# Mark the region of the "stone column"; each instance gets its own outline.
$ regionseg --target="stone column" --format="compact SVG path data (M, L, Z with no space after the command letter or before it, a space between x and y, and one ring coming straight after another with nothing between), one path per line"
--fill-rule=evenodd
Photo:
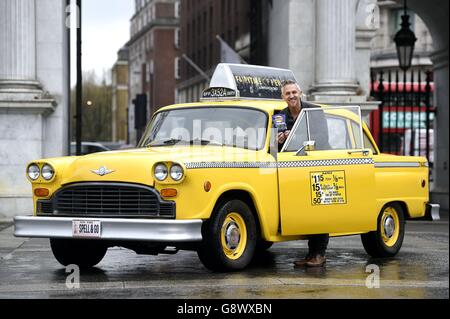
M348 96L355 96L359 86L356 81L355 62L355 43L356 39L355 32L355 22L356 0L317 0L316 17L317 42L316 43L316 79L313 91L314 101L330 100L330 96L334 101L341 102L349 102Z
M380 102L374 101L370 101L370 94L371 76L370 77L371 67L370 59L371 53L371 43L380 25L379 9L376 0L360 0L356 9L356 32L355 55L356 82L360 85L356 93L358 98L361 99L360 105L362 110L363 118L369 125L371 111L378 109ZM369 100L368 102L362 102L365 100Z
M38 70L37 57L37 26L39 22L36 17L36 0L0 0L0 7L0 219L10 219L15 215L30 215L33 210L31 187L25 176L27 162L41 158L43 154L46 124L47 117L56 109L56 102L49 93L45 93L37 79ZM49 15L54 13L49 11Z
M380 26L380 21L379 8L376 0L359 0L356 12L356 54L355 59L356 79L360 86L357 94L368 96L370 95L370 85L371 83L370 68L371 42Z
M449 97L448 92L449 80L448 45L447 48L434 52L430 58L432 59L434 68L434 82L436 86L435 101L437 108L437 114L434 125L434 170L433 174L434 180L434 186L431 192L431 198L432 202L440 204L442 209L448 212L449 208L449 106Z
M40 91L38 82L36 80L36 35L35 0L2 0L0 4L0 94L7 95L7 99L15 98L26 99L26 95L35 95L28 98L34 99L36 94L39 95Z

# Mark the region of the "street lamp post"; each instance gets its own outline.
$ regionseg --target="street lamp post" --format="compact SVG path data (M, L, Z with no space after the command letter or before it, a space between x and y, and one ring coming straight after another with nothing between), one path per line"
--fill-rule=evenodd
M417 39L414 33L410 28L409 16L407 10L407 0L404 0L404 15L400 18L402 19L401 28L395 36L394 40L396 44L397 51L399 63L399 67L403 70L403 94L404 104L406 107L407 101L407 93L406 86L407 76L406 71L411 67L413 54L415 45ZM406 110L404 110L404 119L403 128L406 133ZM404 151L406 148L406 135L402 142ZM413 87L411 82L411 92L413 92ZM411 117L413 117L413 112L411 107Z
M411 66L413 54L415 43L417 39L414 33L410 28L409 16L407 12L407 5L405 0L404 3L404 15L400 18L402 18L402 22L400 31L396 35L394 39L396 45L400 68L404 71L407 71Z
M76 98L76 155L79 156L81 155L82 147L82 6L82 0L76 0L77 7L79 11L79 24L77 30L76 58L77 62L77 71Z

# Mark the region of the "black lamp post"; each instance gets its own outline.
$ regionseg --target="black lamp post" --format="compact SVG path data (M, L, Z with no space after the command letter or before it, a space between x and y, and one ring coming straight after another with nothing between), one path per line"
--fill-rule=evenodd
M417 39L413 31L410 30L409 16L407 13L407 9L406 0L404 2L404 15L400 18L402 18L401 30L397 33L394 39L396 44L400 68L404 71L408 70L411 66L413 54L415 43Z

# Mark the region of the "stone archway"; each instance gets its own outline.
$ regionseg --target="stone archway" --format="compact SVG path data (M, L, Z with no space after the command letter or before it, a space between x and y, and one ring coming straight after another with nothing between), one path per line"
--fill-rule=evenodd
M434 79L436 90L435 102L437 109L437 116L435 122L436 131L434 143L435 153L435 188L432 192L432 196L431 200L441 205L441 208L448 211L449 207L449 174L448 170L449 160L449 98L448 94L449 80L448 42L449 32L448 16L449 4L448 0L431 0L427 1L419 0L408 0L407 5L411 10L418 14L427 26L433 39L434 52L430 58L433 63ZM395 1L403 6L404 0L397 0Z

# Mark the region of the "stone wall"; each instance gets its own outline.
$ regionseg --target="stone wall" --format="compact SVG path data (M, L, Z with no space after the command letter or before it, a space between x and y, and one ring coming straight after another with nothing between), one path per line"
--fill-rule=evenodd
M27 163L42 158L66 155L68 150L68 110L67 99L69 88L68 64L65 58L67 54L66 47L65 10L64 1L54 0L2 0L0 4L0 20L4 26L0 31L0 49L2 59L0 63L0 219L9 219L17 215L32 215L33 209L31 186L25 176Z

